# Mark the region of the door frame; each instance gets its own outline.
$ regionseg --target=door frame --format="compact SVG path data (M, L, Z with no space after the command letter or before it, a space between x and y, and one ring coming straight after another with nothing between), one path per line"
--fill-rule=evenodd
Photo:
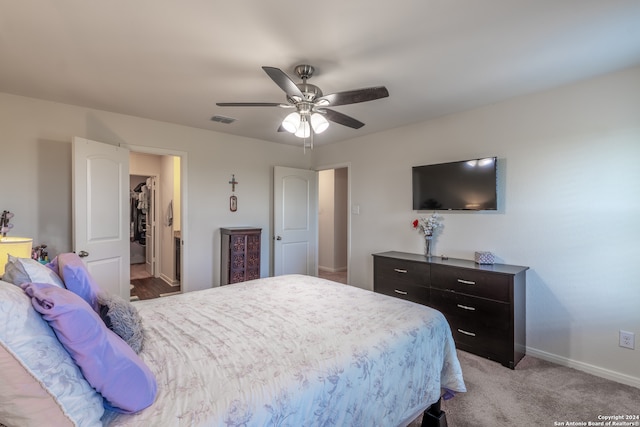
M184 293L188 291L188 281L189 273L187 267L187 262L189 253L188 246L184 244L188 239L189 231L186 222L188 208L187 161L187 152L156 147L125 144L120 144L131 152L133 152L163 156L169 156L180 157L180 196L181 200L180 207L180 224L181 236L180 259L181 270L180 274L181 280L181 292Z
M352 231L352 217L353 213L352 206L352 195L351 191L352 185L351 162L344 163L341 163L318 166L314 169L318 172L324 170L347 169L347 204L348 208L347 219L347 246L346 250L347 254L347 284L351 284L351 251L352 243L351 239ZM318 253L319 251L319 239L318 241Z

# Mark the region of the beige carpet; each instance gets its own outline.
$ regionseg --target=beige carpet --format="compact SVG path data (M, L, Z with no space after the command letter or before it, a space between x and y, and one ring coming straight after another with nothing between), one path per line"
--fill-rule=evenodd
M603 421L599 416L623 415L631 416L640 414L640 389L604 379L576 370L527 356L513 370L503 367L499 364L459 350L458 355L468 391L444 402L441 407L446 413L449 427L482 426L552 426L587 425ZM640 420L636 419L630 423L617 425L640 426ZM412 423L411 427L420 426L420 418Z
M152 276L146 271L146 266L143 262L142 264L131 264L130 269L130 280L135 280L150 277Z
M318 277L334 281L340 283L347 284L347 271L345 271L333 272L319 269L318 273Z

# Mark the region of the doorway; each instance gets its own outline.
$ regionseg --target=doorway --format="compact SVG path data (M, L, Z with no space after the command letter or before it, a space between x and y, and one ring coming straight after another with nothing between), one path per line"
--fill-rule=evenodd
M156 239L155 232L155 177L150 176L130 174L130 241L130 280L135 280L155 276L156 267L154 245ZM130 156L130 165L132 158L136 155Z
M139 152L132 148L130 153L131 209L131 233L130 272L131 276L130 295L132 300L156 298L181 293L181 257L175 255L181 253L181 203L182 199L181 188L181 157L168 154L157 154L153 152Z
M349 187L348 183L349 171L348 167L339 167L319 171L318 180L319 215L318 220L319 239L318 244L318 275L323 278L347 284L348 280L349 212Z

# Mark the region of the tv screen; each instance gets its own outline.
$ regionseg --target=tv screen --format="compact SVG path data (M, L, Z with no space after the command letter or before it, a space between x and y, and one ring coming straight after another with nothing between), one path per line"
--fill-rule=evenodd
M497 210L497 157L486 158L412 167L413 210Z

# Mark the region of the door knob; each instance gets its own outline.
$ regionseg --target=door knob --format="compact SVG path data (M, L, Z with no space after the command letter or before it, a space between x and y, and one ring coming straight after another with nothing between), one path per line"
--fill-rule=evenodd
M82 258L89 256L89 253L85 251L80 251L78 254L79 257Z
M276 238L275 239L279 241L283 239L282 238L281 236L276 236Z

